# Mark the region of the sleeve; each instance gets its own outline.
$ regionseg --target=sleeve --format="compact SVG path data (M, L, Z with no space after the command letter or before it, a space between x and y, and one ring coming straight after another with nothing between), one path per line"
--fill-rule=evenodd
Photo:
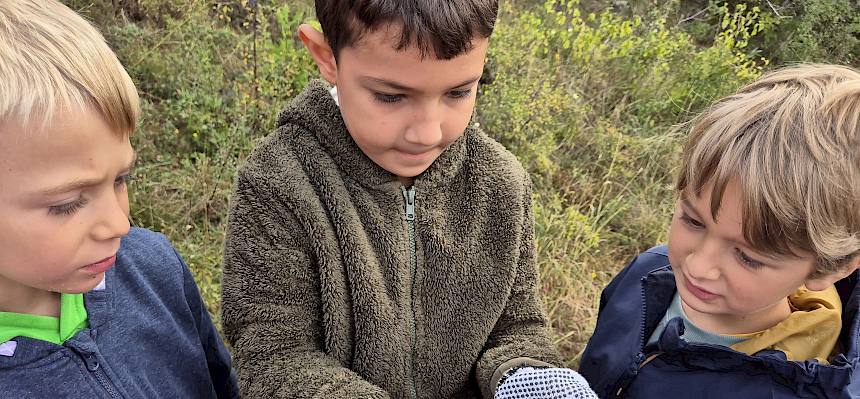
M220 399L236 399L240 398L236 374L233 369L230 354L212 321L200 295L199 290L187 266L177 252L176 256L183 265L183 281L186 300L194 316L201 345L206 356L207 365L216 395Z
M319 272L308 249L309 245L294 211L263 182L258 185L241 170L235 187L228 221L222 287L222 317L225 335L234 350L242 395L247 398L389 398L385 391L367 381L324 352L324 336L319 288Z
M515 367L525 365L551 367L560 363L560 356L553 346L549 337L546 318L542 308L539 293L534 236L534 217L532 207L532 191L530 181L526 178L523 203L522 229L523 233L514 284L503 312L492 331L477 365L476 375L483 394L485 398L493 398L499 380L506 371Z

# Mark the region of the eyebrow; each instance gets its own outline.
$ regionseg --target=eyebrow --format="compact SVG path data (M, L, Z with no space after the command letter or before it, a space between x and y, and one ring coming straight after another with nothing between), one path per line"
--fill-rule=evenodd
M99 178L91 178L87 179L79 179L64 183L58 186L38 191L35 195L46 196L56 195L95 185L103 180ZM128 172L133 168L137 160L138 155L136 151L134 151L132 159L127 166L121 172Z
M701 219L701 216L698 211L695 207L686 197L682 197L681 200L682 203L687 210L694 214L693 216L694 216Z
M418 92L414 89L395 82L383 79L371 77L361 77L360 80L367 84L371 84L385 86L391 89L396 91L411 92ZM479 81L480 80L480 76L471 78L458 84L451 87L452 89L470 85Z

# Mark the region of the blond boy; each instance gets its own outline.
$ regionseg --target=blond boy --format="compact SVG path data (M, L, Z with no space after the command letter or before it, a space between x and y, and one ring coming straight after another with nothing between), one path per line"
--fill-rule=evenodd
M0 396L12 398L210 398L238 397L229 355L210 320L188 269L163 236L130 226L127 184L136 157L129 140L138 118L138 96L133 83L96 29L67 7L52 0L0 1Z
M597 326L582 359L581 371L601 397L671 398L737 398L856 397L860 391L858 375L858 266L860 262L860 73L847 67L803 64L767 74L715 104L693 122L676 186L678 198L667 247L656 247L640 255L617 276L603 292Z

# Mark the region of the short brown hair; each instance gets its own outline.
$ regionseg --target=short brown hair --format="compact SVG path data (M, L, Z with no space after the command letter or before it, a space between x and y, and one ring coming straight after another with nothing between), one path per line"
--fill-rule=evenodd
M738 92L719 101L693 121L676 187L680 193L700 195L705 185L712 183L711 214L716 219L724 190L731 180L737 179L741 187L744 237L753 247L776 254L794 256L799 251L815 254L817 262L813 277L836 272L860 251L860 73L848 67L816 64L789 67L769 73L742 88Z
M139 114L139 99L134 84L97 29L68 7L54 0L15 0L0 2L0 123L13 120L27 127L44 127L58 110L88 107L101 115L117 134L130 135L134 130Z
M336 58L342 48L355 45L364 34L386 25L398 27L400 31L400 40L394 45L398 51L414 44L418 48L423 56L433 53L436 58L445 60L453 58L470 50L472 40L476 38L487 38L492 34L498 10L498 0L316 0L316 14L328 43Z

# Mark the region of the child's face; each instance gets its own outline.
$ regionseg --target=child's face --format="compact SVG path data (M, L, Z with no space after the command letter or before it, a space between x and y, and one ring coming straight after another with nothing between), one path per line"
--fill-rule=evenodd
M26 131L16 122L0 123L0 293L16 292L19 299L43 291L67 293L79 293L91 290L103 279L104 272L112 266L122 237L129 231L129 208L126 179L136 156L128 140L116 134L96 112L83 111L72 114L60 114L42 131Z
M368 157L383 168L406 181L426 170L448 146L462 135L470 119L474 107L478 82L482 73L489 39L476 39L471 50L450 60L438 60L432 53L422 59L419 50L413 46L397 52L393 47L394 34L400 34L398 29L380 29L365 35L358 45L343 48L340 52L333 83L337 85L341 112L352 138Z
M787 297L809 281L808 276L814 271L815 257L809 253L797 258L774 255L755 250L745 241L742 231L743 222L738 184L734 182L726 187L716 222L710 215L710 198L712 185L708 185L698 198L692 195L686 195L677 203L669 235L669 257L675 276L678 291L690 318L700 327L724 333L755 332L736 330L741 329L761 329L769 327L782 320L788 311Z

